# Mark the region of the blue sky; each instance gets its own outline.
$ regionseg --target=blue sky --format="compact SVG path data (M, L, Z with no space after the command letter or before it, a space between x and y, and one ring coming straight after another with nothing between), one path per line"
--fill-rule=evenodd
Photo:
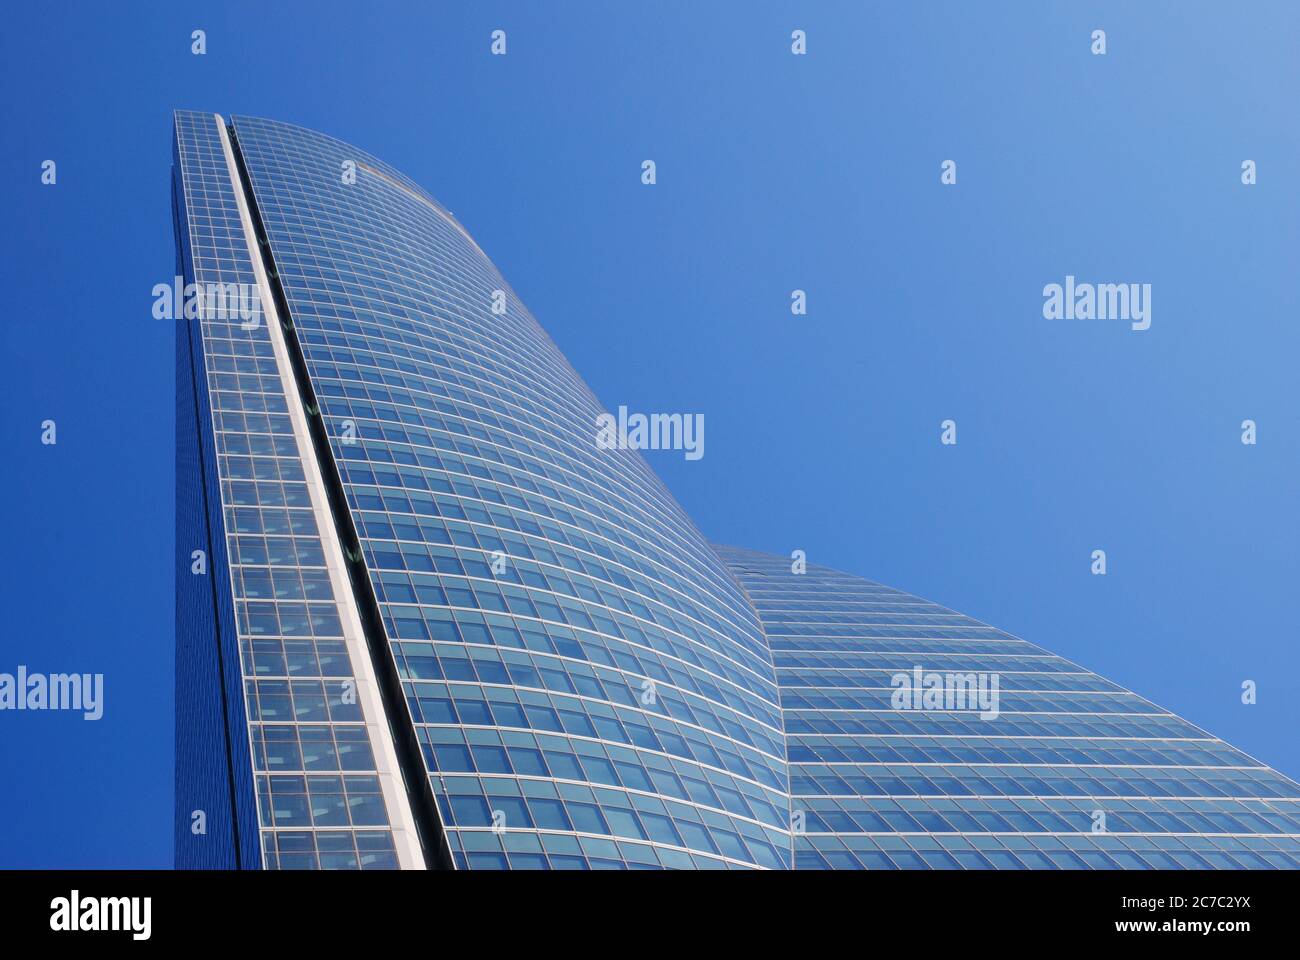
M465 224L608 407L705 414L706 457L651 453L653 465L710 538L835 566L933 599L1043 645L1139 692L1294 777L1300 776L1300 617L1296 605L1300 412L1298 300L1297 8L1290 4L662 3L373 4L69 4L6 9L0 34L7 311L0 332L5 625L0 668L105 673L105 718L91 724L68 714L0 714L0 767L21 784L0 794L0 866L165 866L171 864L173 329L150 316L152 285L171 278L170 112L177 107L272 117L324 131L378 155L425 186ZM1152 284L1152 325L1043 319L1042 287L1065 279ZM489 55L489 33L507 30L508 56ZM792 29L807 30L808 55L789 54ZM939 423L957 420L958 445L941 446ZM808 316L789 313L793 289L808 291ZM1107 551L1108 576L1090 575L1091 551ZM42 420L58 422L58 445L39 444ZM1240 704L1241 681L1257 680L1259 703ZM1258 421L1258 444L1239 443L1244 418ZM207 31L207 55L190 55L190 32ZM1090 33L1107 31L1107 55L1090 55ZM958 162L956 186L939 184L944 159ZM1240 184L1242 160L1257 161L1258 184ZM642 160L656 160L658 184L640 184ZM58 162L56 186L39 183L44 159Z

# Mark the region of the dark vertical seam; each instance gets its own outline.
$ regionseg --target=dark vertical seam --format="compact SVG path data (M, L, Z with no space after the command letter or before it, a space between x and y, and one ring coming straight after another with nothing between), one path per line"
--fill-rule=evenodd
M307 423L339 541L349 555L345 558L353 595L362 624L362 630L376 677L404 787L428 868L455 869L453 859L406 700L350 510L338 465L335 461L313 386L270 246L235 129L228 124L227 131L267 277L277 309L300 400L308 412Z

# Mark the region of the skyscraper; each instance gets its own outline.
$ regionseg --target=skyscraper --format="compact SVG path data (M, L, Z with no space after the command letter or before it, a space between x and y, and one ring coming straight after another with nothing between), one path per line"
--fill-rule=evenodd
M796 574L787 560L711 547L636 450L599 448L595 428L603 408L459 222L417 185L376 158L327 136L268 120L177 112L173 191L181 290L200 304L179 314L177 389L177 865L185 867L781 868L793 866L1143 866L1300 866L1300 787L1171 715L1044 651L926 602L814 566ZM896 673L996 673L1000 713L987 721L966 709L897 709L891 701Z
M798 575L787 558L719 547L760 616L772 653L782 700L797 868L1293 868L1300 864L1300 786L1177 716L1050 652L931 602L811 563ZM928 690L944 701L933 706L923 700Z

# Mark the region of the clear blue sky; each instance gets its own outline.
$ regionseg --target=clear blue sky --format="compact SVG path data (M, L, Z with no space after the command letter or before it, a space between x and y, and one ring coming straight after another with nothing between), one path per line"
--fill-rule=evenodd
M1300 615L1296 602L1300 420L1296 91L1300 13L1295 4L1093 3L593 3L352 4L24 4L1 14L5 308L0 324L4 610L0 668L106 673L105 717L94 724L61 714L0 714L0 865L163 866L171 864L173 329L150 316L151 288L174 273L169 200L170 112L178 107L281 118L351 141L409 174L455 211L608 407L705 414L706 456L650 455L672 490L713 540L808 558L923 595L1050 648L1145 695L1294 777L1300 775ZM1044 320L1041 289L1065 278L1153 284L1153 326ZM942 419L958 421L958 446L938 444ZM809 315L790 315L792 289L808 290ZM489 33L507 30L508 56L489 55ZM789 54L792 29L808 31L808 56ZM1259 422L1256 447L1238 442L1243 418ZM1089 575L1094 548L1108 551L1108 576ZM942 160L958 161L958 185L939 185ZM58 421L58 446L38 443L45 418ZM1258 162L1258 185L1240 184L1241 160ZM1107 30L1107 56L1089 54L1093 29ZM1259 682L1258 705L1239 703L1244 679ZM658 162L657 186L640 185L642 160ZM44 159L57 160L58 185L39 184ZM207 30L207 55L190 55L193 29Z

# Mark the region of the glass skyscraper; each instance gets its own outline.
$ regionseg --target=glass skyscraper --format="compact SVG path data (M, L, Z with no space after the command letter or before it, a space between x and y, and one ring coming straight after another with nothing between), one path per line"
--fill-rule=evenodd
M795 575L790 559L719 547L760 617L773 657L784 711L796 868L1165 868L1294 868L1300 865L1300 786L1155 704L1032 644L916 596L811 564ZM973 697L963 710L929 709L896 696L919 668L925 676L997 677L997 710L983 711Z
M260 868L1300 867L1300 787L1184 721L1043 650L925 601L827 569L709 544L636 451L597 447L595 422L604 409L462 226L422 188L375 157L319 133L268 120L177 112L173 188L180 289L200 302L179 324L177 357L177 866ZM998 678L997 716L943 704L898 708L895 681L924 672Z

